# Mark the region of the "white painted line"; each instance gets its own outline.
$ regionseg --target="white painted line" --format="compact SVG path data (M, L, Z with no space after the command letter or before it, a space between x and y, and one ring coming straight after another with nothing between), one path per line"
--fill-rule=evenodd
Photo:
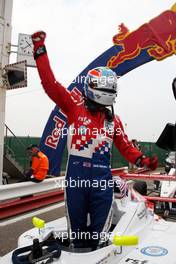
M64 206L65 202L60 202L60 203L53 205L48 206L44 208L35 210L35 211L29 213L25 213L21 215L8 220L1 220L0 223L0 227L15 223L19 221L23 220L30 217L36 216L36 215L44 213L61 207Z

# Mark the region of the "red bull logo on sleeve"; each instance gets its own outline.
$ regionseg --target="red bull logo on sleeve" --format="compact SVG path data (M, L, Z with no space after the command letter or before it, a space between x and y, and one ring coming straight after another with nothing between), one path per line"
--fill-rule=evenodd
M131 60L135 58L140 54L142 50L146 50L149 56L153 57L157 60L161 60L176 53L176 3L171 9L164 12L147 23L143 25L136 30L130 33L126 26L122 23L119 27L119 33L113 37L114 44L122 47L122 50L116 55L111 57L106 65L111 68L116 68L120 64L126 61Z

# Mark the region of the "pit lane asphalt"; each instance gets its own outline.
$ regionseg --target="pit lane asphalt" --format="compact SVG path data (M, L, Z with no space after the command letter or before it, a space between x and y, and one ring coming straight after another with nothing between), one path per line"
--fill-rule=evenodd
M18 238L21 234L29 229L33 228L31 219L32 217L31 216L24 219L19 220L13 223L8 223L11 221L7 221L7 224L6 226L6 221L1 221L0 224L0 258L1 257L17 247L17 240ZM43 213L38 213L38 211L37 210L35 216L44 219L46 223L47 222L58 219L59 218L64 216L65 214L65 207L63 206L50 211L50 207L49 207L47 212ZM1 225L2 222L4 222L4 225Z

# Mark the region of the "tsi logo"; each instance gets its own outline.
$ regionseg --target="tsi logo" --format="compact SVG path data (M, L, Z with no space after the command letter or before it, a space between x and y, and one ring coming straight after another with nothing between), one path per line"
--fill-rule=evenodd
M58 148L57 147L57 145L61 136L62 136L62 130L66 123L67 122L65 122L57 116L55 115L53 119L55 123L55 126L51 133L51 135L50 135L46 138L45 145L46 145L54 149Z

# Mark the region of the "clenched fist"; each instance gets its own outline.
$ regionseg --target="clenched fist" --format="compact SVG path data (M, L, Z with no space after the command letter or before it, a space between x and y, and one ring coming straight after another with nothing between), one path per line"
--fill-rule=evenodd
M36 32L33 34L31 36L33 42L34 48L34 58L35 60L41 55L47 52L46 51L46 50L44 42L45 42L46 34L46 33L42 31L37 31L39 32Z

